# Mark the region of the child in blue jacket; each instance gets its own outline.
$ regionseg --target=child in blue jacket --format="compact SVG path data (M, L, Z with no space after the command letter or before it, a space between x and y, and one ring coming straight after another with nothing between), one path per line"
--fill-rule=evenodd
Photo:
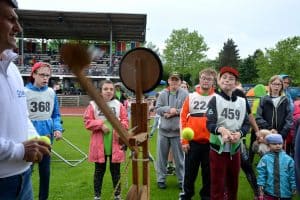
M38 62L33 65L30 80L32 81L26 85L25 90L29 115L29 117L38 133L41 136L48 136L53 142L53 138L60 139L62 136L62 132L61 117L57 97L53 89L48 86L49 80L51 76L51 68L50 64L42 62ZM50 155L44 156L42 160L39 164L39 174L40 178L39 193L39 200L44 200L48 199L49 190L50 174Z
M283 142L283 137L279 134L269 134L265 139L271 151L267 153L262 157L257 166L257 170L258 174L257 181L258 187L259 185L260 196L263 196L265 200L279 199L283 199L287 200L291 199L296 190L295 171L294 160L282 150Z

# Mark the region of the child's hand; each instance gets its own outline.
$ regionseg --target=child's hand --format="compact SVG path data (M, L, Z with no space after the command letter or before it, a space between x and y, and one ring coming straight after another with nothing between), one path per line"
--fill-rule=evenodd
M54 134L54 136L57 141L61 139L62 139L62 133L59 131L55 131Z
M239 132L235 132L231 133L231 143L233 143L233 144L238 142L239 141L241 137L241 133Z
M218 131L222 137L222 140L225 142L230 142L232 138L231 137L231 132L227 129L223 127L219 127L221 128L218 128Z

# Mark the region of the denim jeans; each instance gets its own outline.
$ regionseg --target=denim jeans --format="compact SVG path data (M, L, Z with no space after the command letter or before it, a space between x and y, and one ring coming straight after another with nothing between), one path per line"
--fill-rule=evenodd
M29 169L22 173L23 174L16 175L9 177L4 178L0 178L0 199L11 200L33 200L33 196L31 178L31 169Z

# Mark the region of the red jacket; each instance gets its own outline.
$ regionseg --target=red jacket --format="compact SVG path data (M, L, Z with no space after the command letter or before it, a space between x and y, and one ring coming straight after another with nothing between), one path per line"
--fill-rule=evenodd
M84 122L85 126L88 130L92 131L90 142L88 160L91 162L105 163L105 157L103 140L103 136L102 127L105 121L105 120L101 119L97 119L95 116L95 111L94 107L91 103L87 108L84 114ZM112 162L115 163L119 163L124 161L125 159L125 154L124 150L122 150L120 145L119 142L119 137L118 133L114 130L113 130L112 153ZM116 116L119 118L120 122L126 130L128 127L128 122L127 111L124 106L120 103L120 104L119 116Z

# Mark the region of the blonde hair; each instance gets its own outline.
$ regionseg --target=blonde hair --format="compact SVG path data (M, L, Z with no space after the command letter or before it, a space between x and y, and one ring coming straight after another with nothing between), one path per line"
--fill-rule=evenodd
M279 75L275 75L271 77L269 81L269 90L270 96L272 96L272 92L271 85L275 80L279 80L281 84L281 91L280 89L279 94L281 97L283 90L283 80Z
M267 135L271 134L271 131L267 129L262 129L258 131L258 136L265 138Z
M261 156L265 154L265 153L269 151L269 148L267 144L266 145L265 137L270 134L271 134L271 131L266 129L262 129L260 130L259 130L257 134L258 134L258 137L262 137L263 141L256 140L252 145L252 151L259 154Z

